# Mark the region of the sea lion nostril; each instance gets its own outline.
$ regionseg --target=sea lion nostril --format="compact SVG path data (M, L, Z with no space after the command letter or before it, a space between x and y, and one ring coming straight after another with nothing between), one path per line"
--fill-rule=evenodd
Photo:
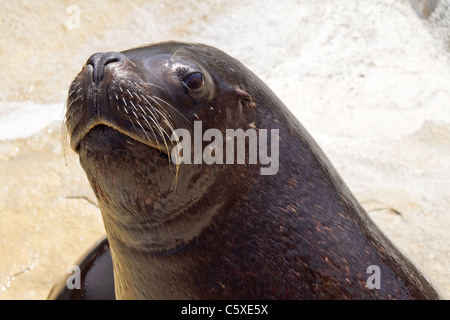
M118 62L126 59L124 55L120 53L116 52L109 52L105 53L95 53L87 60L86 64L93 66L93 80L96 84L100 83L103 78L104 69L109 63Z

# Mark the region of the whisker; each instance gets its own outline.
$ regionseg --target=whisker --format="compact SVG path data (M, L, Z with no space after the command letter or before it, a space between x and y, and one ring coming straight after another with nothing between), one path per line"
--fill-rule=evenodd
M169 121L161 111L157 109L154 110L159 113L163 118L165 123L168 124L169 124ZM173 133L173 130L174 132L173 127L171 124L169 128L172 128L171 130L172 130ZM169 139L171 138L167 135ZM173 142L172 140L172 144L173 146Z
M148 141L152 141L151 140L147 134L146 131L141 124L138 119L136 121L139 125L144 133Z
M67 110L65 114L66 116L65 115L65 120L69 119L71 117L82 108L82 104L79 105L74 108L73 108L69 110L70 106L71 106L72 102L71 103L67 108Z
M148 101L146 97L148 97L151 101L155 103L163 109L162 105L157 101L154 99L156 98L161 101L165 103L179 113L189 122L181 113L168 103L162 99L159 98L155 96L153 97L149 95L146 94L141 97L147 102L148 106L146 105L145 106L145 107L155 119L157 118L150 108L147 106L153 107L154 111L161 115L163 119L165 124L168 126L172 133L176 132L171 122L166 116L166 115L156 108ZM158 125L158 129L163 140L167 151L168 157L170 160L170 154L168 146L166 141L166 137L169 139L172 146L174 145L174 142L164 128ZM176 137L176 142L178 143L179 141L178 137ZM177 166L177 174L178 172L178 164ZM152 116L149 118L153 120ZM177 155L177 160L179 156L180 155Z
M170 139L170 138L167 133L161 125L155 123L156 126L160 133L161 138L162 138L167 151L167 154L170 162L170 154L169 150L164 134ZM146 107L150 112L153 116L154 115L151 111L150 108ZM161 112L155 108L153 109L161 114ZM151 104L149 105L152 107L153 107ZM150 118L152 119L151 116Z
M136 92L133 92L135 96L139 99L140 102L142 102L142 100Z
M69 98L75 91L75 88L73 88L72 91L71 90L68 94Z
M131 111L134 115L136 118L137 120L138 118L138 117L136 113L132 110Z
M172 135L175 135L175 140L177 141L175 141L178 145L179 141L178 136L177 136L175 131L173 127L169 122L165 121L164 121L169 128L172 134L170 137L167 137L170 139L172 147L174 145L174 141L172 139Z
M137 104L142 111L144 115L143 115L141 114L142 117L147 124L150 130L151 130L158 147L161 153L161 148L159 144L158 140L152 126L148 121L145 116L145 112L142 107L138 104ZM154 120L150 117L150 118L155 125L157 128L158 126Z
M128 93L131 99L133 98L133 96L131 92L130 93L129 89L126 89L126 90Z
M129 121L132 125L135 130L136 132L137 130L137 129L130 117L128 116Z
M64 158L67 166L68 161L68 157L70 160L69 147L69 143L68 141L69 133L67 129L67 113L68 109L67 98L65 105L65 107L61 116L62 118L61 132L62 142L62 147ZM72 114L73 116L73 111Z
M144 82L144 84L154 86L160 89L165 91L165 89L158 85L151 83Z
M135 110L135 111L139 112L138 111L132 100L129 101L131 105L132 105Z
M159 132L159 135L164 138L161 130L161 126L156 122L156 118L153 112L145 105L143 106L150 112L152 116L149 116L150 120L154 123L155 127ZM160 149L161 152L161 149L159 145L158 140L156 140ZM138 105L140 106L139 103ZM145 112L144 113L145 115Z
M78 95L76 98L71 100L71 102L67 105L67 109L69 109L74 102L79 100L80 97Z
M145 96L143 96L143 98L147 103L148 105L152 106L152 108L156 110L156 108L147 100ZM162 108L162 107L158 102L153 99L152 98L152 97L147 95L147 97L149 97L152 101L156 103Z
M163 137L164 144L166 148L169 161L170 163L170 152L167 144L166 139L163 134L162 136L161 134L162 139ZM164 129L164 127L163 129L160 125L159 127L161 132L162 130L167 137L168 135Z
M129 59L128 60L129 64L130 62L135 68L136 66L136 64L132 61Z
M170 60L172 61L173 59L173 57L174 59L176 55L180 49L177 49L174 53Z
M193 123L188 120L182 113L170 104L164 100L156 96L151 97L149 96L152 100L156 99L164 103L168 106L174 110L180 115L190 124L193 126ZM158 103L158 105L162 106ZM155 102L157 103L156 100Z

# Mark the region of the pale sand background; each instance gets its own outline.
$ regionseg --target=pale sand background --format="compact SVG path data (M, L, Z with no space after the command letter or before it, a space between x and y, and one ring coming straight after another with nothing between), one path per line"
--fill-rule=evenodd
M415 10L407 0L340 0L258 1L254 0L210 1L191 0L179 1L0 1L0 10L0 299L45 299L51 287L67 269L104 231L99 211L90 201L95 201L75 154L64 157L60 126L68 85L90 55L98 51L117 51L158 41L175 40L204 42L220 48L240 60L261 77L289 107L317 140L355 194L386 234L422 268L445 293L450 296L450 168L450 0L432 1L412 0ZM81 10L79 30L68 28L66 24L74 16L66 11L73 4Z

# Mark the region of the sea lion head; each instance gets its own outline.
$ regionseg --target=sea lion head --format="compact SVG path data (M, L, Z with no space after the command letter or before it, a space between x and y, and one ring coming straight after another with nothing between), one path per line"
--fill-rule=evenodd
M236 101L249 99L249 95L238 87L244 79L237 70L225 68L226 62L213 52L215 48L199 45L170 42L120 52L97 53L91 56L72 83L69 90L66 124L71 137L71 147L75 150L80 147L81 140L96 126L103 125L111 127L127 136L168 154L170 150L170 135L176 127L188 128L194 120L202 120L202 114L224 113L228 111L227 118L241 119L243 115L241 108L233 108L233 96ZM215 106L219 106L225 101L229 104L215 111ZM216 125L224 122L215 120ZM215 122L208 118L208 122ZM220 95L215 94L219 90Z
M245 74L248 70L237 61L217 49L204 45L169 42L119 52L97 53L91 56L71 84L68 96L65 123L70 139L70 147L79 154L80 162L85 171L98 200L110 241L120 241L123 234L119 229L133 229L135 247L152 248L156 250L174 248L194 237L225 202L233 201L233 195L245 187L238 180L243 178L241 165L226 170L221 165L178 165L171 157L177 142L176 129L185 129L194 137L194 121L202 121L203 131L213 127L223 132L229 128L241 128L245 130L254 125L254 100L247 90L252 84L247 82ZM130 240L121 239L123 243L130 246ZM226 196L220 191L230 189Z

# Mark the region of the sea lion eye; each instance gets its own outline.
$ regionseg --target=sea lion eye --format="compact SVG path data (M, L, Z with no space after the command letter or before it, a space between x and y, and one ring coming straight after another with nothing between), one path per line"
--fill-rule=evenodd
M184 85L190 92L195 93L199 93L203 90L205 83L205 79L203 75L203 74L196 72L197 73L193 73L186 77L184 81L183 82Z

